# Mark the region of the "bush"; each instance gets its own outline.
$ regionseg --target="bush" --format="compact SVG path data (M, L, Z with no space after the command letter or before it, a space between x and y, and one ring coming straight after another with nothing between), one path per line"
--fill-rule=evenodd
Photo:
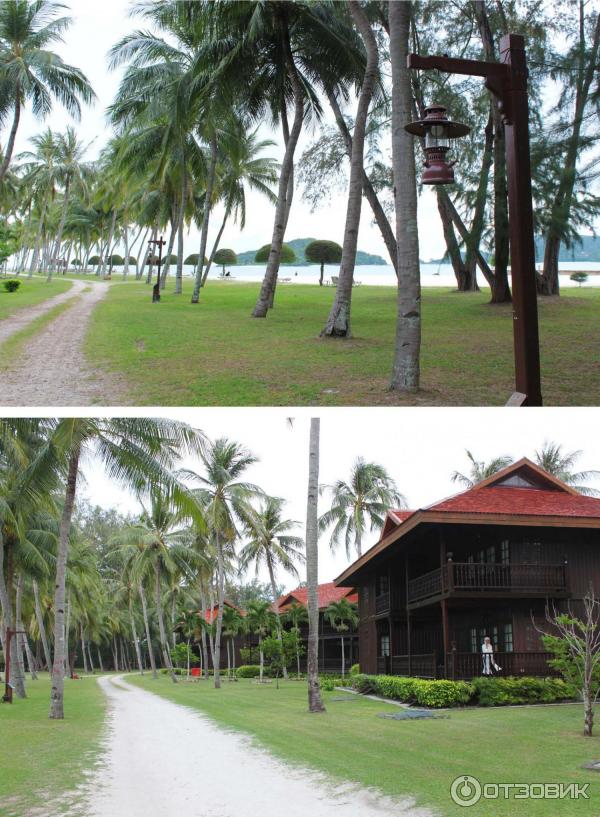
M197 266L198 262L199 254L197 253L193 253L185 258L184 265L190 265ZM208 264L208 260L205 256L204 261L204 265Z
M334 691L336 687L343 685L341 677L323 676L319 675L319 683L321 690L326 691Z
M88 264L91 266L97 266L101 264L101 260L100 256L96 255L94 255L88 259Z
M14 292L20 288L22 282L14 279L10 279L3 282L4 289L9 293Z
M429 680L391 676L373 676L357 674L352 677L352 687L364 694L373 694L410 704L415 704L436 708L457 706L467 704L473 696L473 689L471 685L463 681Z
M478 703L482 706L494 706L545 703L549 703L572 699L575 695L575 689L561 678L506 677L508 678L475 678L472 683Z
M260 667L257 665L242 665L236 669L236 677L241 678L254 678L260 676Z
M352 676L356 675L360 673L360 666L357 662L357 664L353 664L350 669L349 674Z
M296 255L292 247L284 243L282 246L280 256L280 264L286 264L296 262ZM267 262L269 255L270 255L271 245L267 244L262 247L256 252L255 259L255 263L262 263Z
M583 271L576 271L570 275L570 280L574 281L580 286L587 281L588 277L587 273Z

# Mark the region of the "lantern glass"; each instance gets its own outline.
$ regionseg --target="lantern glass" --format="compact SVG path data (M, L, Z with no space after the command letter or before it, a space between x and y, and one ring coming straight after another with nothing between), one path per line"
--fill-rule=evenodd
M449 145L448 129L446 125L440 123L438 124L433 124L427 128L425 139L425 146L428 148L444 147L448 149Z

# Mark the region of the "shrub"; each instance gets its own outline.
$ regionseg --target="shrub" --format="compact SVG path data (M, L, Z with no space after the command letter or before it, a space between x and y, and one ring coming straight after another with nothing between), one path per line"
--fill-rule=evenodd
M236 677L241 678L254 678L259 676L260 672L260 667L257 665L242 665L236 669Z
M111 267L114 266L122 266L124 265L124 261L123 257L117 254L114 254L109 257L109 263Z
M323 676L319 676L319 683L321 690L326 691L334 691L336 687L342 685L342 681L341 677Z
M352 677L352 686L363 694L375 694L388 698L406 703L437 708L457 706L467 704L473 696L473 687L464 681L432 680L391 676L371 676L358 674Z
M199 253L193 253L185 258L184 265L191 265L196 266L198 263ZM205 256L204 261L204 265L208 264L208 260Z
M576 271L570 275L570 280L574 281L580 286L587 281L588 277L587 273L583 271Z
M350 669L349 674L352 676L356 675L360 673L360 666L357 662L357 664L353 664Z
M99 255L94 255L88 259L88 264L91 266L97 266L101 264L101 259Z
M235 252L232 249L224 248L217 251L214 256L214 263L222 266L224 271L225 265L236 265L238 260Z
M296 262L296 255L292 247L284 243L282 246L280 256L280 263L285 264ZM262 263L267 262L272 245L268 244L262 247L256 252L255 259L255 263Z
M22 282L14 279L10 279L3 282L4 289L9 293L14 292L20 288Z
M475 678L472 683L478 703L483 706L495 706L542 703L549 703L571 699L575 696L574 688L562 679L558 678L506 677L508 678Z

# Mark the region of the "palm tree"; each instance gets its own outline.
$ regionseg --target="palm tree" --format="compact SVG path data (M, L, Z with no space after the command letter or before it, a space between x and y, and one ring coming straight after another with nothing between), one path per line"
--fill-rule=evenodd
M220 652L224 601L226 546L234 542L238 534L237 523L246 520L251 513L250 500L263 493L256 486L240 480L245 471L256 462L256 458L237 443L223 437L206 446L199 454L205 472L199 474L186 470L181 471L181 476L194 479L200 483L200 488L194 492L210 534L214 538L217 566L217 617L215 625L215 635L213 659L215 688L220 688Z
M479 482L493 475L511 464L513 460L510 456L504 455L493 458L487 462L476 460L472 453L468 450L465 451L470 463L470 469L468 475L455 470L451 476L451 480L460 484L469 489Z
M235 647L234 640L243 630L245 622L238 610L227 605L223 611L223 634L228 640L227 645L228 679L232 680L232 668L233 670L233 678L235 678Z
M143 418L65 418L51 423L48 443L41 456L58 459L66 473L65 497L60 521L56 567L54 643L55 649L52 676L50 719L64 719L63 699L64 693L66 571L69 548L69 538L81 458L92 448L111 477L127 485L140 495L148 491L148 485L162 485L169 489L174 500L180 506L187 506L195 514L196 508L186 491L170 472L176 456L184 449L197 451L202 444L201 435L183 423L163 419Z
M341 599L340 601L331 603L325 610L325 615L333 629L340 633L341 645L341 654L342 662L341 666L342 678L345 676L345 654L344 633L351 628L355 628L358 623L358 615L356 605L349 603L347 599Z
M332 498L330 509L319 518L319 531L324 531L333 525L330 541L330 545L333 551L337 549L343 536L348 559L354 546L359 558L362 552L362 541L368 519L371 531L382 526L387 512L392 507L401 508L406 506L406 500L398 491L395 483L383 466L368 462L359 456L353 465L349 482L339 480L330 486L321 486L320 492L328 491Z
M318 538L319 454L320 418L311 418L309 446L309 470L307 500L306 543L307 590L309 629L307 657L308 703L310 712L321 712L325 711L319 688L318 665L318 640L319 618L318 591Z
M335 298L326 324L321 334L325 336L335 336L348 337L350 333L350 314L354 272L363 193L364 155L365 138L369 109L378 78L378 64L379 56L376 38L368 17L360 2L351 0L348 4L352 17L366 48L367 59L359 97L352 143L350 177L344 238L338 283Z
M305 557L301 550L304 544L302 538L288 534L290 530L296 528L299 523L293 520L283 518L284 499L268 496L262 499L260 508L245 520L245 532L249 540L240 553L240 567L244 572L253 562L257 576L263 565L268 569L274 603L277 599L277 588L275 572L278 567L298 578L298 571L295 562L304 563ZM276 624L277 637L283 649L283 643L280 617L277 615ZM287 678L287 668L283 667L284 677Z
M390 388L411 393L418 391L420 382L420 348L421 336L420 303L421 298L417 212L417 196L414 148L412 137L404 130L404 126L412 117L413 98L410 72L406 64L409 45L410 19L413 12L413 3L388 1L387 5L390 33L390 58L392 74L392 162L395 185L396 236L398 252L398 304L395 353Z
M246 620L249 631L258 635L259 660L260 664L259 673L259 681L263 683L264 659L262 644L264 637L276 627L276 616L272 609L271 602L267 601L254 600L248 603Z
M596 497L600 496L600 491L582 484L582 480L596 479L600 477L600 471L596 470L574 471L575 464L582 454L580 450L568 452L564 450L561 444L550 441L544 443L541 449L535 452L535 462L546 471L572 487L583 495Z
M22 110L26 102L31 102L34 115L44 119L51 111L53 97L59 100L73 117L79 118L81 114L80 100L89 104L95 99L95 95L87 79L80 69L67 64L53 51L48 50L49 45L62 41L62 36L73 20L67 16L56 17L66 7L62 4L41 0L6 0L0 4L0 80L5 107L0 112L0 125L12 106L13 121L0 170L0 186L4 179L11 161Z
M24 152L18 156L19 160L26 160L20 167L23 177L23 182L31 191L31 196L36 207L37 227L29 273L30 278L38 267L43 244L43 237L47 219L48 210L54 197L59 180L58 161L58 146L55 133L48 127L45 131L31 138L32 150Z
M187 663L187 670L186 675L188 682L190 675L190 653L192 640L196 640L200 630L198 612L195 610L185 610L180 616L178 626L186 642L187 651L186 655Z
M300 624L304 623L308 621L308 614L305 606L294 602L290 606L286 611L284 617L285 621L291 625L291 629L296 635L296 651L297 673L298 680L300 677L300 642L299 638L300 632Z

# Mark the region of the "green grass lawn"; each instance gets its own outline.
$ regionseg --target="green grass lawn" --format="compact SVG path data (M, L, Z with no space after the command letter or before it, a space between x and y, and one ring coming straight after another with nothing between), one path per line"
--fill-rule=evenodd
M69 281L55 279L48 283L45 278L34 278L30 279L25 276L18 276L22 286L15 292L7 293L3 286L3 280L0 276L0 320L9 316L22 309L34 306L50 298L69 290L73 284ZM10 274L7 278L14 278Z
M160 304L151 304L151 289L143 283L111 287L108 296L95 311L85 350L91 360L124 376L130 385L134 402L143 405L503 405L513 391L512 311L510 305L490 306L488 292L462 294L441 288L430 288L423 291L422 391L417 397L400 397L387 389L393 356L396 314L396 294L394 288L361 286L353 294L353 338L349 340L320 340L319 333L327 316L335 291L308 285L279 286L275 308L264 321L249 317L260 285L252 283L210 282L196 307L190 304L191 281L186 279L184 295L176 298L170 282ZM540 299L543 387L546 405L596 405L600 403L600 287L566 290L560 298Z
M420 805L433 807L446 817L580 817L600 814L600 774L581 769L582 763L600 757L600 737L582 738L582 710L580 705L537 707L451 710L443 714L449 717L434 720L396 721L376 717L381 712L398 712L398 707L358 697L346 702L333 699L347 696L341 692L324 693L327 713L317 715L306 712L306 688L304 682L284 682L278 691L273 684L261 686L245 680L234 684L225 681L220 691L207 682L174 684L164 676L156 679L131 675L127 680L176 702L200 710L219 723L250 734L279 757L294 763L312 766L336 778L375 787L392 796L414 795ZM485 783L590 783L590 800L484 800L468 809L452 804L449 792L452 781L461 774L473 775Z
M27 683L27 700L14 699L14 704L0 704L0 817L25 817L42 803L53 816L61 813L60 796L82 782L82 772L92 765L101 735L105 712L105 700L101 689L92 677L65 681L65 721L49 720L50 679L47 673L40 675L40 680ZM57 801L56 807L51 804L55 797Z

